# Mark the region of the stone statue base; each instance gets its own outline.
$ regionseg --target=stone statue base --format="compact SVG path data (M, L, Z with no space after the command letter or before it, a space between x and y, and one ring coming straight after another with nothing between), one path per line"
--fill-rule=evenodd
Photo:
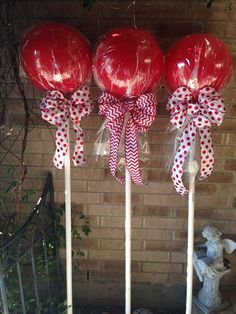
M231 306L229 302L227 300L223 300L221 304L217 306L213 307L208 307L199 302L199 300L195 297L193 295L193 310L192 314L208 314L219 313L224 310Z

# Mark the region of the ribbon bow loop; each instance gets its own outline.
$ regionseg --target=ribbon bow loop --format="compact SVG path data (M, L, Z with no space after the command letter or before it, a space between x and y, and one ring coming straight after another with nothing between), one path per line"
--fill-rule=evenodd
M225 114L225 110L223 98L216 92L214 88L210 87L206 87L200 90L198 99L200 106L201 110L201 114L205 117L206 121L207 119L211 125L215 125L219 126L222 122Z
M99 114L102 115L106 116L107 121L106 126L109 130L111 133L115 133L119 131L121 126L122 124L123 126L125 109L122 103L119 99L112 95L104 92L100 98L98 99L99 109Z
M157 103L156 95L154 93L150 93L148 94L142 94L136 101L136 107L135 114L133 114L133 119L136 126L137 131L141 133L147 131L154 121L156 116L156 106L152 105Z
M141 177L138 154L137 132L143 132L147 130L154 121L156 114L156 96L152 93L142 95L136 99L119 99L104 91L98 102L100 108L99 115L105 115L107 119L106 127L110 130L110 151L109 166L112 174L119 182L124 183L124 177L117 177L116 171L118 160L118 152L120 140L125 121L125 115L127 118L125 129L125 156L126 166L130 173L132 179L135 184L143 184Z
M71 120L74 130L76 134L76 140L75 147L73 155L73 161L75 166L81 165L85 162L83 148L84 136L80 123L81 118L87 115L92 111L93 107L91 97L89 94L89 90L87 86L84 86L82 89L78 90L72 95L70 99L65 98L61 92L57 91L49 91L46 96L46 97L41 100L40 107L42 114L42 118L52 124L57 126L56 137L55 136L56 145L56 149L53 160L54 164L57 168L62 169L64 166L65 157L68 149L68 129L69 121Z
M172 170L172 179L176 189L179 194L184 195L188 192L184 186L182 180L184 163L196 137L196 133L198 132L200 137L201 153L201 174L200 179L203 179L209 176L213 172L214 159L212 139L210 129L211 125L219 125L222 123L225 112L223 99L216 91L213 87L207 86L199 91L198 97L196 102L194 102L194 97L190 89L186 87L179 87L169 98L167 108L171 114L171 122L177 129L181 130L182 136L181 135L180 145L175 157L174 164Z

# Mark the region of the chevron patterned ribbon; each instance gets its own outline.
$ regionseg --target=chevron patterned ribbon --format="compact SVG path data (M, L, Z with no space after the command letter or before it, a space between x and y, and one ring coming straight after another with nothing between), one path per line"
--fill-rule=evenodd
M169 98L167 108L171 114L171 122L176 128L180 130L182 134L179 147L175 157L172 172L172 179L176 190L179 194L184 195L188 193L188 191L184 186L182 179L183 175L183 168L188 154L195 140L197 132L199 132L200 140L201 162L201 171L200 180L207 178L212 173L214 164L214 156L212 138L210 129L211 125L215 125L219 126L222 122L225 113L224 102L221 96L217 93L215 89L209 86L206 86L199 91L197 102L194 101L194 97L190 89L186 87L179 87Z
M137 132L141 133L147 131L155 119L156 115L156 97L154 93L143 94L139 97L135 99L119 99L112 95L104 91L98 101L99 107L99 114L105 116L107 120L106 126L110 132L110 149L109 166L111 173L120 183L124 183L125 179L124 177L118 176L116 174L118 159L118 152L123 126L125 129L125 163L134 184L139 185L143 184L141 176L139 161L138 151ZM125 116L129 117L125 126L124 127L125 120Z
M89 94L89 89L86 85L84 87L76 91L69 99L65 98L61 92L55 90L51 91L48 91L46 97L41 100L40 107L42 115L42 118L52 124L57 126L56 136L55 139L56 145L56 149L53 160L55 166L59 169L63 169L68 146L68 136L67 131L69 120L71 120L76 136L76 139L73 156L73 161L75 166L78 166L84 163L85 161L83 149L84 135L80 123L81 118L88 115L92 111L93 107L91 96Z

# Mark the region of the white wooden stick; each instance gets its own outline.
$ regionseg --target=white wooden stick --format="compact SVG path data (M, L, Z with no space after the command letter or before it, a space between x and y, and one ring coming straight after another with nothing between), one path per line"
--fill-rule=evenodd
M191 153L190 151L189 166L189 184L188 207L188 237L187 260L187 273L186 308L186 314L191 314L192 312L192 300L193 278L193 263L194 241L194 218L195 196L195 180L198 169L198 165L196 159L195 161L196 140L195 138L195 141L192 146Z
M131 177L129 172L126 167L125 176L125 314L130 314L131 312Z
M72 279L72 247L71 224L71 175L70 152L70 131L69 122L68 125L67 131L68 137L68 148L65 160L65 214L66 236L66 271L67 293L67 312L68 314L72 314L73 312L73 302Z

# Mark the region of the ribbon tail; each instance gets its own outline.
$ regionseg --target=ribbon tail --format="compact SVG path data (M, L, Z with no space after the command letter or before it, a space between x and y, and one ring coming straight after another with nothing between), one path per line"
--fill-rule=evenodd
M213 170L214 162L214 158L213 145L212 136L210 131L210 127L205 127L200 130L199 135L200 133L200 139L201 159L201 174L199 180L202 180L210 176Z
M66 125L58 126L57 129L55 139L56 145L56 149L53 160L55 167L57 167L59 169L63 169L66 155L68 147L68 139L66 131L67 129L67 125L65 124Z
M110 129L110 150L109 165L110 171L113 176L118 182L123 183L125 182L125 178L116 175L116 171L118 162L118 154L119 146L124 120L123 118L119 123L121 127L117 127L115 132L112 132Z
M140 165L139 163L138 148L137 133L134 124L133 120L130 118L127 123L125 138L125 156L126 166L131 176L133 183L137 185L142 185L143 183L141 176Z
M196 128L191 120L190 122L185 128L181 138L181 143L177 152L175 156L174 163L172 169L172 180L174 184L176 191L181 195L185 195L189 192L188 191L185 187L182 180L183 176L184 163L185 163L187 156L191 149L193 143L196 137Z
M75 166L79 166L85 163L84 152L84 147L83 149L84 141L84 134L80 124L73 124L73 128L75 132L76 136L76 138L73 155L72 159Z

